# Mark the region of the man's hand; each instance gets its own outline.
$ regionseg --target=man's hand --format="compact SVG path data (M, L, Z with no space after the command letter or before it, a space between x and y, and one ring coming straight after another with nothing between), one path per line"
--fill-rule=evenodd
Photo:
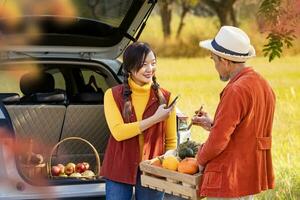
M204 166L200 165L199 166L199 173L202 174L203 174Z
M192 121L193 125L197 125L202 127L203 128L208 131L210 131L213 124L213 121L206 112L202 112L202 115L201 116L195 115L192 119Z

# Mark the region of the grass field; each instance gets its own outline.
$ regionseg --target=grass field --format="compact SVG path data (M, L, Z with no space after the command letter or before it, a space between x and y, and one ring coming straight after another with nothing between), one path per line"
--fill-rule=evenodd
M258 199L289 199L293 200L300 199L300 158L299 156L300 148L300 70L299 65L300 61L300 57L285 57L268 64L267 58L256 58L248 62L248 66L253 66L255 70L259 72L269 81L275 92L277 100L275 117L273 127L273 161L276 177L276 189L271 191L265 192L258 196ZM158 80L161 86L169 89L172 93L181 95L181 99L177 104L180 109L189 116L193 115L194 111L198 109L201 104L204 104L204 108L213 116L214 112L219 100L219 94L226 83L220 81L217 73L214 68L213 62L208 58L195 58L191 59L185 58L180 59L162 58L158 58L158 67L157 74ZM207 136L207 132L198 127L192 127L192 138L197 141L204 142Z

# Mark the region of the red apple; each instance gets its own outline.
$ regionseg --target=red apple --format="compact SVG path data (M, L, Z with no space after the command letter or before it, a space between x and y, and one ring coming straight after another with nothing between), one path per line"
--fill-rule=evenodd
M51 174L54 176L58 176L60 173L60 167L56 166L52 166L51 169Z
M69 175L75 172L75 167L77 166L73 163L68 163L65 167L65 172L68 176Z
M62 164L57 164L57 165L60 169L60 174L64 174L65 172L65 166Z
M90 166L88 162L83 162L83 163L85 166L86 170L88 170Z
M76 166L75 171L81 173L83 173L86 169L85 165L82 163L78 163Z

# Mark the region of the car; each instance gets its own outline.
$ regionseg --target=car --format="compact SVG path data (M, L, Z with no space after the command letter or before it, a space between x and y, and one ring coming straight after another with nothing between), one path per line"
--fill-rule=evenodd
M31 13L30 4L23 11L24 16L19 16L14 20L1 16L0 21L1 43L0 58L0 100L0 199L72 199L105 198L105 182L103 178L94 177L90 179L77 177L71 178L53 176L51 170L52 166L61 163L66 167L67 163L89 163L91 169L97 174L101 168L98 158L102 160L110 133L104 117L103 104L103 95L107 89L122 82L122 63L118 58L129 43L138 39L157 1L153 0L111 0L107 1L77 0L75 5L80 5L82 9L78 16L58 16L51 14ZM190 133L185 126L186 120L178 110L178 136L184 135L189 137ZM28 35L32 27L35 32ZM94 15L97 7L98 15ZM8 24L13 21L13 25Z

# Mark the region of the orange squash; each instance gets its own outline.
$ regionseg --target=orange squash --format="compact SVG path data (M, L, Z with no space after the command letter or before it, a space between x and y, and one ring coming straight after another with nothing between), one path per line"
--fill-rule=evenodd
M150 164L155 166L162 167L162 159L159 157L155 157L157 158L152 159L150 163Z
M150 164L158 167L162 167L162 160L164 160L160 157L157 157L155 158L150 161ZM152 176L159 178L161 178L161 176L152 174Z
M199 169L196 158L186 157L188 158L183 159L178 165L178 172L189 174L194 174L198 172L199 170Z

